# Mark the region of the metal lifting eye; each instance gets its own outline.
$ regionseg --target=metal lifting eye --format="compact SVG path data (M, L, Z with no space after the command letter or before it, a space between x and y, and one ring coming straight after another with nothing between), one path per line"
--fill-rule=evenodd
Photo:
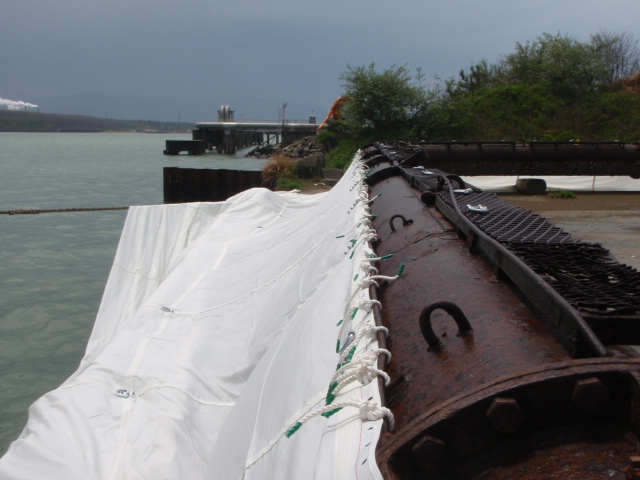
M400 214L395 214L397 215L392 216L389 222L390 227L392 232L396 231L393 223L394 219L399 218L401 218L403 222L404 227L413 223L413 222L412 218L407 220L404 216Z
M440 340L433 330L430 317L433 311L437 309L441 309L448 313L454 320L458 327L460 336L464 336L468 334L473 330L468 320L460 308L452 302L444 301L435 302L424 308L420 315L419 320L420 327L422 334L431 349L440 345Z

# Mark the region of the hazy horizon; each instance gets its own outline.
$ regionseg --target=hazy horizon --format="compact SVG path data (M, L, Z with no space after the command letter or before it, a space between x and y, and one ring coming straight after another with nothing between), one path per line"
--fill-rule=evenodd
M322 119L343 90L340 76L348 67L376 63L380 69L404 64L412 71L421 67L426 82L433 83L435 75L443 79L458 75L459 71L485 58L490 63L513 51L516 43L532 40L543 33L563 33L584 42L597 32L627 32L637 38L640 2L629 0L542 0L535 2L496 0L433 0L429 2L406 0L391 3L380 0L359 0L304 3L282 0L266 3L253 0L219 3L202 0L171 1L119 0L103 2L31 0L27 2L2 1L0 20L0 98L39 106L41 112L86 114L99 117L175 121L179 116L186 121L215 121L220 105L230 105L239 118L278 119L280 105L287 103L286 117L302 120L312 113Z

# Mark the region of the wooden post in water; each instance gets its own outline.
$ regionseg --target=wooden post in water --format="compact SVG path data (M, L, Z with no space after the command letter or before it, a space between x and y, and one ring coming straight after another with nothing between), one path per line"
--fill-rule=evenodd
M206 169L195 169L172 167L165 167L163 171L164 183L164 204L209 201L223 201L232 196L245 190L262 186L261 171L218 170Z

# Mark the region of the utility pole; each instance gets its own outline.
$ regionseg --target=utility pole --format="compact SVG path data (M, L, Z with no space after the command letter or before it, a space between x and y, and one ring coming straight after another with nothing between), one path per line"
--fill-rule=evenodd
M281 139L280 143L283 143L284 141L284 135L285 115L285 110L287 106L287 104L286 102L281 105L282 114L282 118L281 121L282 121L281 128Z

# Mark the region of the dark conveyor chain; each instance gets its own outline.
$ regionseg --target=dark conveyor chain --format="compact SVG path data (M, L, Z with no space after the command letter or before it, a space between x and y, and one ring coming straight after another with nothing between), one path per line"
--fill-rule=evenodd
M452 196L464 216L490 237L504 245L539 275L573 306L580 311L597 316L640 315L640 273L631 267L619 263L610 256L610 252L599 244L585 242L572 236L540 215L502 200L496 194L484 192L468 184L457 189L453 180L454 196L443 190L435 193L443 202L452 208ZM427 191L437 190L437 176L430 179L427 175L411 172L412 176L425 185ZM468 210L467 205L474 206L481 205L486 207L487 213L478 213ZM455 193L455 190L472 189L472 193Z
M537 213L508 203L492 193L487 193L457 177L428 167L428 159L421 152L419 147L407 144L377 144L364 153L375 160L376 152L398 167L405 178L427 195L434 195L451 209L455 200L460 212L484 233L504 246L519 258L552 287L576 309L586 314L598 317L640 315L640 272L631 267L617 262L601 244L594 244L575 238ZM486 212L478 213L468 209L479 206L486 207ZM447 185L452 187L454 194L450 193Z

